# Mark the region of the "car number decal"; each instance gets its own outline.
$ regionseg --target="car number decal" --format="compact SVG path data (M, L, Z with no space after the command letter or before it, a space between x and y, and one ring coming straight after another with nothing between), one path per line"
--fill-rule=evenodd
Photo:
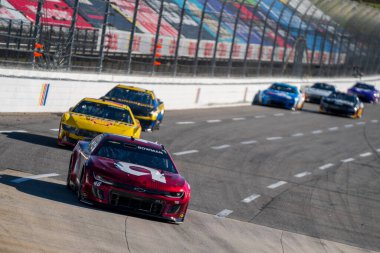
M123 162L118 162L114 164L116 165L115 166L121 170L129 174L131 174L137 176L142 176L146 175L151 174L152 180L157 181L162 183L166 183L166 179L164 175L159 172L158 170L143 166L129 163ZM141 168L148 171L150 172L143 172L133 169L133 167L137 168Z

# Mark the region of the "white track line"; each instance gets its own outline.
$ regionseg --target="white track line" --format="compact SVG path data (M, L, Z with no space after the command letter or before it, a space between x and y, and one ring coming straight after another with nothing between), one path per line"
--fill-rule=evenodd
M269 141L273 141L282 139L284 137L278 136L274 137L271 137L265 138Z
M178 152L172 153L177 156L185 155L190 154L197 153L200 151L196 150L189 150L185 151Z
M348 124L344 125L345 128L349 128L353 127L353 124Z
M284 116L284 113L275 113L277 114L273 114L273 116Z
M302 112L296 111L294 112L290 112L293 114L300 114Z
M326 164L322 166L319 167L320 170L324 170L334 166L335 165L331 163L327 163L329 164Z
M242 200L242 202L247 203L249 203L260 197L262 195L255 194L251 194L253 195L249 196Z
M255 116L253 117L258 119L261 118L265 118L267 116L265 115L256 115L258 116Z
M55 173L52 173L48 174L43 174L30 176L21 178L15 179L10 182L14 183L20 183L31 180L37 179L50 177L59 176L59 174Z
M367 123L365 122L358 122L355 124L360 125L365 125Z
M303 173L299 173L295 175L293 176L299 178L300 178L313 174L310 172L301 172Z
M193 124L196 122L190 121L184 121L182 122L176 122L177 125L184 125Z
M240 118L234 118L231 120L235 121L239 121L246 120L246 118L242 117Z
M341 162L346 163L351 162L355 160L354 158L349 158L341 160Z
M365 152L367 153L363 153L358 156L362 157L367 157L372 155L372 153L370 152Z
M251 140L247 141L244 141L240 142L241 144L246 145L257 143L257 141L255 140Z
M292 137L300 137L305 135L302 133L295 133L297 134L293 134Z
M313 133L311 134L320 134L324 132L321 130L315 130L311 132Z
M339 127L331 127L327 129L330 131L335 131L339 130Z
M212 149L217 150L223 149L231 147L231 145L225 144L226 145L215 146L211 147Z
M27 133L27 131L23 130L2 130L4 131L0 131L0 133Z
M225 209L215 215L215 217L220 218L224 218L231 214L232 213L234 212L231 210Z
M272 189L274 189L283 185L287 184L287 182L283 181L279 181L275 183L268 186L267 187L267 188Z
M208 120L205 122L210 123L218 123L222 121L218 119L213 119L215 120Z
M58 129L50 129L50 131L58 132L60 130Z
M371 123L378 123L378 120L374 119L376 120L371 120Z

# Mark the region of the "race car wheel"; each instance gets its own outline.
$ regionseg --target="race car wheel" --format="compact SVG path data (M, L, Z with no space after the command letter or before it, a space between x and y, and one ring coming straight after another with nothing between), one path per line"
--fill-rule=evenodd
M356 114L356 118L361 118L362 117L362 113L363 111L360 107L360 110L359 108Z
M259 105L259 93L257 93L254 97L252 104L253 105Z
M66 182L66 187L69 189L71 189L70 177L72 162L72 158L71 156L68 170Z
M79 184L76 188L76 194L77 198L79 201L83 201L82 186L84 180L85 172L84 168L83 168L79 183Z

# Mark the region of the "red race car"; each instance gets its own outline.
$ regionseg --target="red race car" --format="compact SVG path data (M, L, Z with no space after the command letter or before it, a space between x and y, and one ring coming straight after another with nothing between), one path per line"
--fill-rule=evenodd
M190 186L187 182L179 173L170 155L163 145L130 137L108 134L100 134L90 142L80 140L75 147L71 156L67 179L67 187L75 191L79 200L88 204L98 203L124 210L128 210L165 219L177 223L183 222L185 217L190 199Z

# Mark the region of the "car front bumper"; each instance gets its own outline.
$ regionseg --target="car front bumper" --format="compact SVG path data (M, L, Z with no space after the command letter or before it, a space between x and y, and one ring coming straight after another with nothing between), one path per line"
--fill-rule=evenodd
M179 223L183 222L186 214L189 201L189 196L185 194L183 198L171 198L161 195L144 192L141 188L130 186L111 185L97 180L89 173L87 173L83 188L83 195L87 201L105 205L109 207L124 211L130 211L141 214L164 219L172 222Z

